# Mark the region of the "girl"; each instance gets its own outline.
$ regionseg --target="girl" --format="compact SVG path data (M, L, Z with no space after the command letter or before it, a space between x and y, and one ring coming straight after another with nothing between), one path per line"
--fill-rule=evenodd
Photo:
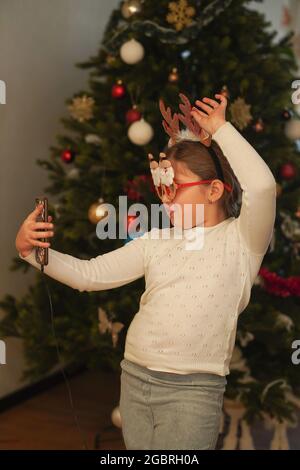
M276 197L276 185L274 177L265 162L248 142L225 117L227 98L218 94L219 103L206 97L197 101L190 115L212 139L212 148L219 159L225 179L216 178L216 164L206 146L199 141L182 140L167 148L166 155L173 164L177 189L172 201L167 204L171 218L171 204L178 206L192 205L192 226L185 225L184 215L178 224L182 226L183 238L160 238L164 229L153 229L119 248L89 260L82 260L49 248L49 263L44 270L46 274L80 291L95 291L115 288L145 276L145 290L141 296L139 308L127 332L124 356L122 362L120 408L124 441L127 449L214 449L218 438L224 393L235 339L238 316L248 304L252 287L271 239L275 219ZM17 235L16 246L20 257L37 268L33 246L50 246L37 238L53 236L53 231L35 231L52 228L49 223L36 222L38 207L24 221ZM197 227L196 204L204 204L203 244L199 250L186 250L186 242L194 239ZM236 205L240 186L243 190L239 217L237 217ZM198 182L193 185L179 186L190 182ZM169 231L175 234L176 224Z

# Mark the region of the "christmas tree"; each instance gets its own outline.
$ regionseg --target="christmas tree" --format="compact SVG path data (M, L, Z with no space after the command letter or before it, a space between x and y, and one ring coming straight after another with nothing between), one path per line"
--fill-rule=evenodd
M228 98L227 117L254 147L270 167L278 183L277 216L273 238L252 291L250 303L239 318L237 337L225 398L226 411L239 410L245 436L249 425L257 418L265 419L279 427L295 423L295 407L299 406L300 384L300 369L292 360L292 344L300 335L299 297L300 293L300 239L299 116L291 104L291 87L297 68L292 46L292 31L279 41L274 41L277 32L267 30L270 24L261 13L249 8L248 0L180 0L176 1L126 0L112 12L97 55L76 66L90 70L88 89L80 91L66 101L70 116L62 119L65 129L64 135L59 135L48 160L36 160L48 173L51 184L45 189L56 228L53 249L87 260L115 249L130 240L113 239L99 240L96 234L95 224L105 216L103 202L113 204L117 209L120 195L128 195L128 205L138 201L148 205L158 202L151 182L147 157L148 151L157 155L167 143L158 103L161 97L173 110L178 104L178 93L182 92L193 100L223 92ZM139 298L144 288L144 278L116 289L98 292L79 292L48 278L53 303L55 332L58 338L61 354L66 362L85 364L90 368L110 368L118 370L123 354L126 331L138 307ZM15 336L23 339L28 367L24 375L31 378L39 377L51 369L57 360L48 299L41 272L37 272L35 283L20 301L9 295L2 299L0 306L6 313L0 327L0 337ZM10 269L27 271L31 267L16 255ZM127 230L134 215L121 222Z

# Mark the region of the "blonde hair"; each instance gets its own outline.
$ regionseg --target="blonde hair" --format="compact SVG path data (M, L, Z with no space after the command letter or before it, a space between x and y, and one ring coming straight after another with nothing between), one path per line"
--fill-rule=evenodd
M166 146L164 150L168 159L184 163L188 169L202 179L219 179L217 175L214 163L205 145L198 141L183 139L170 147ZM223 172L225 182L231 185L233 189L230 193L225 188L222 196L218 201L221 205L227 217L238 217L240 212L242 193L242 189L229 163L218 144L212 140L211 145L212 148L218 156Z

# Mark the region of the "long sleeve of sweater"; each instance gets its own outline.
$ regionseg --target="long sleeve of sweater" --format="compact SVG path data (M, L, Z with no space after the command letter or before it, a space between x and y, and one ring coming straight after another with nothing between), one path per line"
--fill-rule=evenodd
M240 214L236 221L241 236L244 241L246 246L253 254L262 255L266 252L272 237L273 229L276 213L276 181L271 171L265 162L251 145L228 120L211 136L217 142L222 150L240 184L243 191L242 196L242 204Z
M261 157L242 135L234 127L230 122L225 122L212 136L221 148L240 184L243 191L241 212L236 221L240 235L251 253L260 255L266 252L272 235L276 206L276 185L275 180L269 168ZM117 249L88 260L82 260L70 255L49 248L49 263L44 269L45 274L79 291L91 291L112 289L131 282L145 275L145 267L146 234L134 239ZM24 257L19 253L19 257L40 270L40 266L35 259L35 249L28 256Z
M130 241L121 247L88 260L83 260L56 250L49 248L49 260L48 265L44 266L44 273L53 278L71 287L80 291L90 291L105 290L115 288L131 282L139 278L144 276L144 241L141 236ZM40 264L35 261L35 249L30 254L24 257L19 252L19 257L40 270Z

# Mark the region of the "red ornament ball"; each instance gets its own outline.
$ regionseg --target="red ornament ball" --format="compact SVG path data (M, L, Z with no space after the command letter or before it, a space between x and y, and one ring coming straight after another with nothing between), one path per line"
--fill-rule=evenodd
M291 119L292 115L291 110L290 110L286 108L281 112L281 118L283 121L287 121Z
M113 98L120 99L118 98L123 98L126 92L125 87L121 82L117 82L119 83L113 85L112 88L111 93Z
M129 109L126 114L126 120L127 124L131 124L135 122L140 120L142 116L140 112L136 108L132 107L134 108Z
M66 163L70 163L74 160L75 154L75 152L70 149L66 149L62 151L61 156L62 161L64 161Z
M296 174L297 171L295 165L291 163L287 163L283 165L282 166L280 170L281 177L286 180L289 180L294 178Z

